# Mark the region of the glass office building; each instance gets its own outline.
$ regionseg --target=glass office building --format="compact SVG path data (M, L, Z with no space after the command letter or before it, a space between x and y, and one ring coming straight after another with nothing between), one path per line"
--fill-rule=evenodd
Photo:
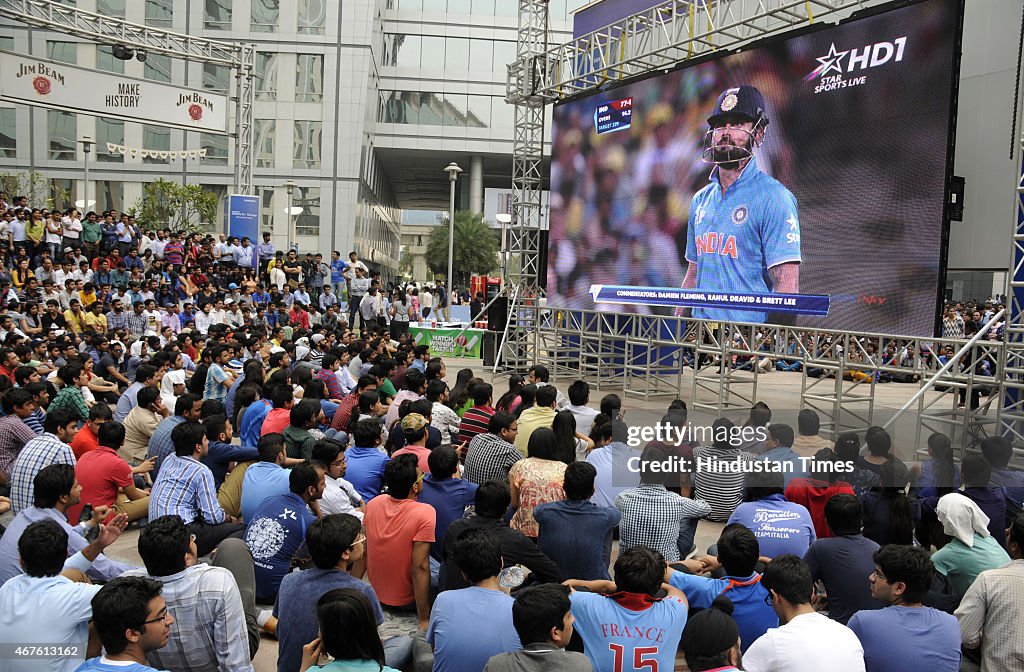
M510 186L514 109L504 102L507 63L515 59L517 1L507 0L63 0L65 4L138 23L218 40L257 43L254 169L256 193L260 198L262 230L272 231L278 248L286 246L289 234L287 179L296 182L291 204L302 208L295 228L301 251L357 250L368 263L390 275L398 268L401 209L447 211L449 187L444 167L456 160L464 170L458 190L458 208L483 211L483 188ZM0 172L38 171L80 201L84 196L82 136L96 141L90 160L91 197L98 201L96 209L129 209L141 195L144 184L159 177L201 185L223 198L233 190L234 138L0 102ZM213 92L230 92L232 74L228 69L149 54L145 62L116 60L111 48L61 33L7 26L0 31L0 48L153 81L183 83ZM585 3L580 0L551 0L552 43L569 39L570 10ZM206 149L206 158L159 158L159 151ZM108 152L107 143L158 152L145 158ZM216 221L207 224L211 231L223 231L221 207Z

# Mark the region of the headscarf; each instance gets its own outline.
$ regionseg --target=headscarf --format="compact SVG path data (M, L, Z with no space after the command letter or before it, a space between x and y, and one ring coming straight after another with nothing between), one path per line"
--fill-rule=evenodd
M939 499L936 510L938 519L942 524L944 533L957 539L969 547L973 547L975 533L985 537L990 536L988 525L990 520L972 500L959 493L949 493Z
M135 357L141 358L141 355L143 343L143 339L138 339L131 344L130 349L130 356Z

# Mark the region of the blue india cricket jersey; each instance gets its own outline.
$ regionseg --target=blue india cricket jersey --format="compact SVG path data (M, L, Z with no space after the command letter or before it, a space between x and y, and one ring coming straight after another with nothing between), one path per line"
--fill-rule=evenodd
M712 171L711 182L692 197L687 234L686 261L697 264L696 289L703 292L720 293L768 293L772 292L768 269L785 262L801 262L800 233L796 199L790 191L778 181L760 170L755 156L749 162L735 183L723 194L718 179L718 167ZM692 311L695 318L723 321L765 322L766 312L708 308L697 308Z
M681 634L687 620L688 608L685 602L678 598L655 599L648 596L631 593L617 593L609 596L576 591L571 594L572 612L575 618L575 628L583 640L585 651L596 672L621 672L629 670L648 670L652 672L673 671Z

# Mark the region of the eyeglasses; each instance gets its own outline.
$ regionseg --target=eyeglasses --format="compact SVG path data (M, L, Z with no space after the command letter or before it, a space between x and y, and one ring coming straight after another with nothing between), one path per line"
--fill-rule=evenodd
M360 537L354 540L350 547L353 547L361 543L365 543L367 539L364 533Z
M870 576L875 579L882 581L888 582L887 577L878 570L874 569Z
M419 476L414 484L417 485L421 484L424 479L426 474L424 472L420 472Z
M165 621L167 620L170 614L166 608L164 608L158 614L158 616L152 619L144 621L143 625Z

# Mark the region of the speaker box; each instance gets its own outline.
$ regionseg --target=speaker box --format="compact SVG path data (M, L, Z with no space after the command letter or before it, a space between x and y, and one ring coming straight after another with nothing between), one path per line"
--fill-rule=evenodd
M488 330L500 332L504 331L507 323L508 313L508 297L499 297L488 308L487 312Z

